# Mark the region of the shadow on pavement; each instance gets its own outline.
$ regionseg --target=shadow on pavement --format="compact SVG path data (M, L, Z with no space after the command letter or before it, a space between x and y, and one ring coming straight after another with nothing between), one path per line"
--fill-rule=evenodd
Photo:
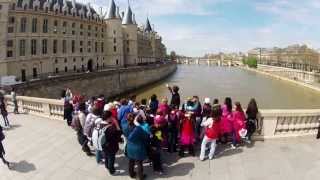
M35 165L32 163L26 162L28 161L22 160L24 161L16 162L11 162L12 167L11 169L12 171L16 171L22 173L27 173L33 171L37 170L36 169Z

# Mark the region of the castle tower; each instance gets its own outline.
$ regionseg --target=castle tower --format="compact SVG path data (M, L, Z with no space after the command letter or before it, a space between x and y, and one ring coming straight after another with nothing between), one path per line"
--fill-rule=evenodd
M8 74L7 64L5 63L4 62L8 55L9 51L7 51L7 28L0 28L0 76L3 76ZM11 4L12 1L8 0L0 0L0 27L8 27L8 23L9 11ZM13 53L12 50L11 53Z
M122 21L122 25L124 41L124 59L125 65L133 65L137 64L138 58L138 49L137 30L138 30L134 14L133 14L129 3L128 1L128 6L125 13Z
M107 30L106 42L107 50L106 54L107 58L107 65L116 66L124 66L123 53L123 35L122 30L121 17L119 16L119 12L118 8L115 3L114 0L110 0L109 8L108 9L106 18Z
M151 62L155 62L156 61L156 57L155 59L157 53L156 52L157 49L156 34L152 28L151 25L149 18L147 18L146 22L145 29L144 31L148 34L150 41L152 49L153 54L152 55L151 59L150 60Z

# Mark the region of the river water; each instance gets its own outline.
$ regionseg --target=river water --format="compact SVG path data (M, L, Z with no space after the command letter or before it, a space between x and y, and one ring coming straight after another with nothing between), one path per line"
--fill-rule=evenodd
M265 76L261 74L234 67L223 67L199 65L179 65L175 74L160 82L140 90L136 92L138 101L144 98L148 99L152 94L156 94L160 100L163 97L171 97L170 93L166 87L166 84L173 85L178 85L180 88L180 93L182 100L197 94L203 102L204 97L210 97L211 99L218 98L222 103L225 97L231 97L235 101L240 101L244 108L246 107L248 102L252 97L256 99L260 108L269 109L313 109L320 108L320 93L310 89L287 82L274 79L274 78Z

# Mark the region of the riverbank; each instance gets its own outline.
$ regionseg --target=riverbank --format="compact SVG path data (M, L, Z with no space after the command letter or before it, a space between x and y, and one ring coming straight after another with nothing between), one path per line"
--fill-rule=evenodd
M259 69L259 65L257 69L247 67L239 66L241 68L250 71L265 75L276 79L292 83L296 85L302 86L318 92L320 93L320 87L310 84L296 80L286 77L274 74L272 72L261 70L263 69Z
M68 88L72 89L74 94L82 94L89 97L103 94L107 97L113 97L122 95L159 81L169 76L175 72L177 68L176 62L167 62L165 63L148 65L114 69L79 74L57 77L49 79L30 82L13 86L19 95L35 97L48 98L55 99L59 98L62 90Z

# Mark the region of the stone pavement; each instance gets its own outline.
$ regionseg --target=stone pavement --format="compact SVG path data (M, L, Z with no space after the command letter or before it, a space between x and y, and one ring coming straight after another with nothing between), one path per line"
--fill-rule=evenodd
M107 179L111 180L124 179L129 179L127 172L127 159L120 153L116 160L118 167L122 172L117 176L111 177L107 172L103 165L97 165L94 157L88 157L82 152L78 143L74 132L63 122L54 120L50 120L29 115L10 115L9 118L14 127L9 130L5 131L6 137L4 144L7 154L7 159L14 163L14 168L10 172L0 161L0 180L69 180L100 180ZM236 180L307 180L320 179L320 142L313 137L272 140L256 142L253 147L242 147L235 150L227 149L223 151L221 147L217 150L222 153L215 159L202 162L195 157L190 157L179 159L176 155L164 154L165 162L165 174L161 176L153 174L150 166L146 165L145 169L148 179L166 179L187 180L189 179ZM0 118L1 123L3 123L2 118Z

